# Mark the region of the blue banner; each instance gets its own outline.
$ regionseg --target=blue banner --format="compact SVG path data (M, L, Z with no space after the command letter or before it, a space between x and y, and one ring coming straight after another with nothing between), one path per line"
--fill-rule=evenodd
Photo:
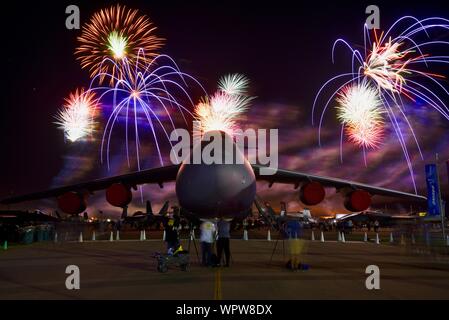
M437 166L434 164L430 164L425 166L426 174L426 178L428 194L428 216L437 216L441 215L440 200L440 193L438 177Z

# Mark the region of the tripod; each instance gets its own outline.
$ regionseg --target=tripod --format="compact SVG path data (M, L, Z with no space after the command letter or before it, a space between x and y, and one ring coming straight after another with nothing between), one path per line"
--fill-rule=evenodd
M279 231L271 256L270 260L269 265L270 266L272 262L274 254L275 254L277 248L278 242L282 235L282 240L283 254L283 258L285 261L285 240L283 236L281 231Z
M197 246L194 234L193 224L191 223L189 228L190 230L190 234L188 244L188 250L190 254L190 248L192 241L195 249L198 262L199 264L200 262L199 255Z

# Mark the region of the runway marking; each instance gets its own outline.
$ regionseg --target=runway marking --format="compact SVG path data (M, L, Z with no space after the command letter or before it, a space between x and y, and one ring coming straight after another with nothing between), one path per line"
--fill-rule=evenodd
M222 296L221 281L221 269L220 267L216 270L215 274L214 293L214 300L222 300Z

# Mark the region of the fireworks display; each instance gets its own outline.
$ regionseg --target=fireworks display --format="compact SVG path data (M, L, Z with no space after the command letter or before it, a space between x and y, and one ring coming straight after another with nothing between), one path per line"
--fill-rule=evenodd
M126 49L127 43L126 39L115 31L114 31L109 34L107 42L108 44L108 48L114 59L117 60L123 59L126 55Z
M368 85L366 81L351 85L344 88L338 95L336 100L339 104L337 108L337 117L345 127L349 140L362 147L371 148L378 148L382 138L383 132L383 111L377 89Z
M202 88L198 81L188 74L181 72L173 59L165 55L161 55L147 62L142 50L133 64L125 57L120 63L111 61L114 65L115 70L119 70L120 78L111 73L100 74L93 78L90 90L97 93L100 99L108 101L112 104L112 111L109 116L103 132L101 147L101 161L105 158L109 169L110 163L110 145L112 133L119 119L124 119L126 152L128 164L130 167L130 151L129 138L134 137L134 148L136 153L137 169L141 170L140 155L141 132L149 128L156 147L161 165L164 165L158 140L158 134L156 127L160 128L169 142L170 135L163 122L168 122L172 130L176 129L172 114L180 114L185 121L184 113L191 114L189 110L184 105L184 100L193 107L193 103L187 91L187 81L192 82ZM103 78L114 84L113 86L105 86L97 85L97 80ZM176 97L178 93L183 99Z
M245 76L241 74L230 74L226 75L219 79L218 86L219 90L229 95L235 95L246 96L249 84L249 80Z
M99 11L83 26L81 34L78 38L79 45L75 53L83 69L89 69L92 80L88 91L77 92L69 98L57 116L57 123L69 141L78 141L91 134L94 126L94 111L98 102L102 104L101 114L106 117L101 145L101 159L106 161L109 168L112 133L120 126L124 127L127 162L131 166L130 153L135 150L138 170L141 169L140 157L141 141L144 134L150 135L158 152L159 162L164 165L157 136L169 138L168 128L176 129L173 117L181 117L186 123L186 114L201 122L201 132L220 130L232 135L237 128L239 118L248 108L253 98L248 95L249 80L242 74L229 74L219 79L217 91L211 95L206 95L195 107L189 93L188 81L202 87L193 77L180 71L173 59L158 53L164 41L155 35L155 27L147 16L123 6L116 5ZM439 64L449 64L449 56L440 55L438 49L449 45L449 41L433 40L449 31L449 20L437 17L420 20L408 16L398 19L385 33L377 30L370 31L365 24L363 31L364 44L363 49L357 49L341 38L332 46L332 62L336 49L341 45L349 49L352 67L350 71L333 77L320 88L313 103L312 120L314 125L316 110L325 93L326 95L319 119L319 142L321 146L321 133L325 112L334 105L341 128L340 151L342 156L344 136L353 145L362 148L366 164L366 151L382 148L384 139L391 131L395 134L403 152L416 190L412 161L408 150L409 136L413 139L420 154L423 158L415 132L408 117L418 101L435 110L449 120L449 109L439 95L449 95L444 76L433 70ZM189 110L190 104L195 108L192 114Z
M64 131L65 136L69 141L74 142L84 138L91 134L94 128L94 117L98 102L93 92L85 92L82 88L70 94L68 98L66 98L64 104L56 116L56 123L60 129Z
M158 136L165 136L169 142L169 131L176 129L173 117L178 115L186 122L185 114L193 115L184 105L189 104L192 109L194 105L188 93L188 83L193 83L205 92L199 82L189 75L181 72L173 59L166 55L161 55L157 53L162 46L163 40L154 35L155 28L150 20L136 10L132 10L119 5L98 11L83 27L81 36L77 38L80 44L75 53L83 68L89 69L92 80L88 90L77 92L68 98L65 105L56 116L58 125L65 133L65 137L72 142L80 140L91 134L94 126L94 112L97 102L102 102L101 115L106 118L101 140L101 163L106 162L109 171L111 142L114 132L124 126L126 155L128 167L131 167L131 152L135 150L136 168L141 171L140 151L143 135L149 135L153 138L161 166L163 162ZM238 82L235 91L246 84Z
M240 74L231 74L221 78L218 83L218 91L210 97L204 97L195 108L195 117L201 124L201 130L203 133L208 131L217 130L224 131L232 136L233 132L236 128L236 121L238 120L238 116L247 110L252 99L247 93L249 81L246 77Z
M116 5L95 13L88 23L83 27L81 36L78 37L79 45L75 53L82 67L89 70L91 77L101 74L103 75L110 74L114 76L108 80L112 81L118 76L120 69L115 62L119 62L126 57L129 63L133 63L137 58L139 50L144 50L147 59L153 58L158 55L158 51L162 46L163 40L154 34L155 28L147 16L139 15L138 10L132 10L120 5ZM98 80L103 81L104 76Z
M381 142L386 125L393 130L404 153L415 190L416 186L411 158L407 146L404 129L400 125L401 121L406 124L408 133L410 133L422 158L422 152L412 126L407 116L407 108L413 108L413 104L418 100L423 102L440 113L444 117L449 120L449 110L445 103L439 98L439 94L449 95L448 91L445 87L444 76L432 71L436 64L449 64L449 56L432 55L433 51L449 45L449 42L434 39L438 33L447 34L449 29L449 20L437 17L420 20L410 16L399 18L386 32L379 33L374 29L371 36L369 29L364 25L364 51L353 49L349 43L342 39L338 39L334 44L332 50L332 58L334 62L334 52L338 45L344 45L351 53L352 68L351 72L340 74L327 81L318 91L313 106L312 123L316 122L314 116L319 99L326 88L339 81L338 87L330 96L323 107L319 121L319 142L321 146L321 130L325 113L334 98L336 98L338 118L342 125L342 132L346 133L349 141L363 148L364 154L366 149L378 148Z

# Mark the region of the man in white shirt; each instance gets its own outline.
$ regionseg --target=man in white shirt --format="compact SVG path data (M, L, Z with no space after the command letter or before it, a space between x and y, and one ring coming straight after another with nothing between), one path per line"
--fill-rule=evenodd
M214 241L216 229L215 224L210 221L204 221L201 225L201 237L200 237L202 252L202 265L205 266L211 266L212 245Z

